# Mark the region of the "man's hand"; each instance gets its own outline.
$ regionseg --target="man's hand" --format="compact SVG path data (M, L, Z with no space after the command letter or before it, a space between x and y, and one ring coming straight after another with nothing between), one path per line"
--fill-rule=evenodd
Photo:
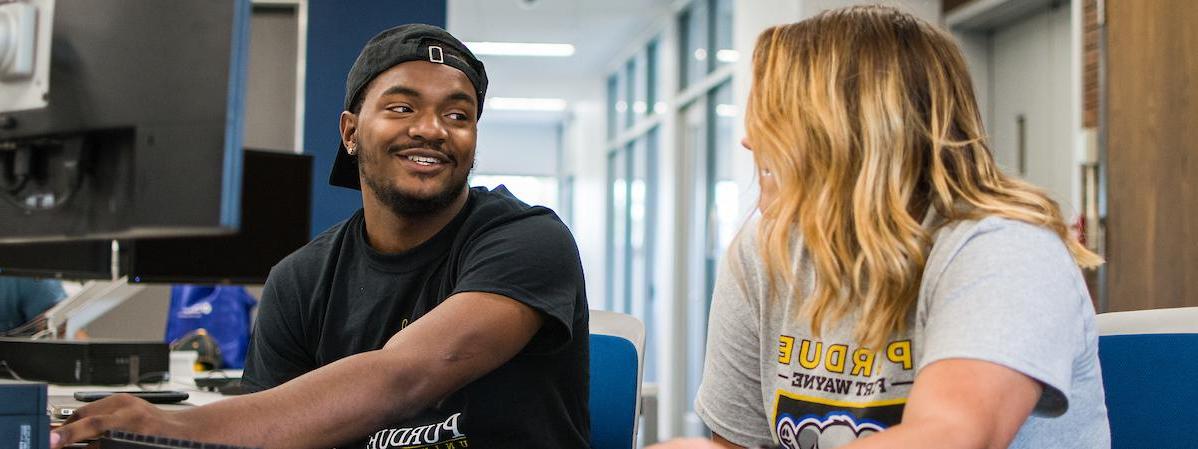
M119 430L144 434L178 436L186 432L187 428L175 417L174 413L162 410L143 400L127 394L119 394L95 402L79 408L63 427L51 432L51 449L60 449L68 444L98 437L108 430Z

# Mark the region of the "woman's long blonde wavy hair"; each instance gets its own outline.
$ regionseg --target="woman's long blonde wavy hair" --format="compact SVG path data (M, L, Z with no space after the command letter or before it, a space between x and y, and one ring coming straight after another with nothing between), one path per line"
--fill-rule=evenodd
M1080 267L1095 267L1103 261L1070 236L1057 204L1040 189L1000 172L988 149L968 73L960 51L946 33L909 14L890 7L870 6L832 10L801 22L767 29L758 39L753 57L753 82L746 112L747 138L759 168L771 172L777 195L764 208L757 235L770 280L770 296L799 295L792 248L796 231L815 269L814 289L801 308L817 336L822 324L843 318L851 310L862 314L854 330L858 342L875 349L897 332L905 331L907 318L916 301L931 242L930 231L920 225L929 206L947 221L1001 216L1045 227L1059 235Z

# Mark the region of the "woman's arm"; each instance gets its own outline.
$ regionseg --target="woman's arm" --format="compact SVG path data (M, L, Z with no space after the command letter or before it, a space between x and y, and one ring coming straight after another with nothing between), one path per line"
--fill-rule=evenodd
M928 365L918 375L904 410L902 423L849 445L844 449L901 448L1006 448L1031 413L1044 387L1037 381L1008 367L985 361L968 359L945 359Z
M648 449L745 449L743 447L730 442L717 434L713 434L711 440L698 438L686 439L678 439L649 447Z
M998 364L973 359L947 359L930 364L919 373L904 411L902 423L844 447L844 449L902 449L907 448L1000 449L1008 446L1024 422L1030 415L1043 389L1039 382L1023 374ZM714 434L712 440L694 439L678 440L655 446L649 449L743 449Z

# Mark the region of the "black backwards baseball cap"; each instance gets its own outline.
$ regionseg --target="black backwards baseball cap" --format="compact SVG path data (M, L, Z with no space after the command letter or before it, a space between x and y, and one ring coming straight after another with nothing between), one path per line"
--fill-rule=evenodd
M401 63L411 61L426 61L448 65L464 73L474 86L478 105L478 116L481 116L488 82L484 66L463 43L442 28L424 24L405 24L383 31L369 40L360 53L347 76L344 110L350 110L363 94L363 90L376 76ZM356 158L347 154L345 146L340 144L329 179L331 185L361 190Z

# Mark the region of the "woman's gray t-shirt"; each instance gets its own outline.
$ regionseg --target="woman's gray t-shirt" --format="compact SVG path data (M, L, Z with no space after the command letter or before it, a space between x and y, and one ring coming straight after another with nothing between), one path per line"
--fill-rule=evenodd
M892 337L875 352L861 347L852 335L857 314L850 314L838 323L826 323L820 338L813 335L806 317L799 316L800 300L769 299L764 265L758 253L755 222L749 223L722 263L714 291L703 380L694 409L712 431L738 445L779 444L789 449L833 448L897 424L918 371L936 361L955 358L977 359L1000 364L1036 379L1045 386L1033 414L1019 430L1010 448L1110 448L1110 438L1098 359L1094 310L1080 272L1060 238L1044 228L995 216L982 220L951 222L936 229L916 305L905 334ZM798 252L800 298L810 295L814 270L807 254Z

